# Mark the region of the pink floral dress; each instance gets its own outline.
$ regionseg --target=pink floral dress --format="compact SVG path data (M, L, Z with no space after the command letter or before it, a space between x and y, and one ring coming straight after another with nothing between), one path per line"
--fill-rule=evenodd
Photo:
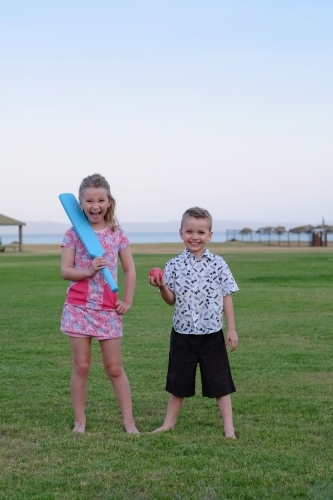
M118 338L122 336L122 316L115 311L115 304L118 299L118 294L111 291L101 271L99 271L94 277L70 283L62 313L60 330L67 335L78 337L87 336L99 339ZM118 253L127 247L130 243L123 230L119 227L113 232L109 226L101 231L95 232L105 252L103 256L113 277L117 282L117 273ZM89 268L93 259L89 255L73 227L65 233L61 246L75 249L74 268Z

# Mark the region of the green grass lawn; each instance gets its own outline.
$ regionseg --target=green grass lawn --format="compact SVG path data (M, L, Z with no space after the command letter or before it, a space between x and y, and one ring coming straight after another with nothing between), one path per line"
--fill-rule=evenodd
M215 401L202 397L198 379L196 396L185 401L175 431L152 436L149 432L163 422L168 396L164 389L167 365L168 347L173 309L162 302L157 290L147 284L147 275L150 267L162 267L171 256L135 255L138 278L135 304L124 320L123 359L132 390L135 417L141 436L127 436L122 429L120 412L103 370L98 342L93 343L93 364L89 380L86 435L78 435L71 432L73 420L69 389L71 362L68 340L58 329L67 283L60 278L59 256L0 255L0 372L1 376L0 393L0 499L201 499L299 499L328 500L333 498L333 306L333 254L310 253L242 254L225 256L241 290L234 297L237 329L240 339L239 348L229 357L237 390L233 397L235 425L239 439L235 441L223 439L221 422Z

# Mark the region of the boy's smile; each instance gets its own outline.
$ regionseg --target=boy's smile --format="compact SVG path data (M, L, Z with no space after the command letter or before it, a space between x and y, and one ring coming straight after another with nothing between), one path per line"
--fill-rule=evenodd
M101 187L99 188L90 187L90 188L85 189L81 205L84 212L92 226L94 230L100 230L106 227L105 219L104 218L108 208L110 207L111 203L108 197L105 189Z
M204 253L206 245L211 239L213 233L209 228L209 223L207 219L201 218L197 218L189 216L183 221L183 224L180 230L180 236L184 243L187 249L197 258L198 258Z

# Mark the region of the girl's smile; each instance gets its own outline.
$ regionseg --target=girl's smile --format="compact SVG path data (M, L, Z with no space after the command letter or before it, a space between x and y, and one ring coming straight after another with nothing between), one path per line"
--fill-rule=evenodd
M82 200L81 206L84 212L92 226L94 230L101 230L106 227L106 223L104 218L108 208L110 207L111 203L108 197L105 189L101 187L99 188L90 187L85 189Z

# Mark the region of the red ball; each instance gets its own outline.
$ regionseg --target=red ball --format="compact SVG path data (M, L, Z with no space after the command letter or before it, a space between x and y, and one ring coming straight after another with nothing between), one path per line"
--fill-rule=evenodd
M159 268L152 268L149 273L149 276L151 276L160 280L164 279L163 278L163 270Z

